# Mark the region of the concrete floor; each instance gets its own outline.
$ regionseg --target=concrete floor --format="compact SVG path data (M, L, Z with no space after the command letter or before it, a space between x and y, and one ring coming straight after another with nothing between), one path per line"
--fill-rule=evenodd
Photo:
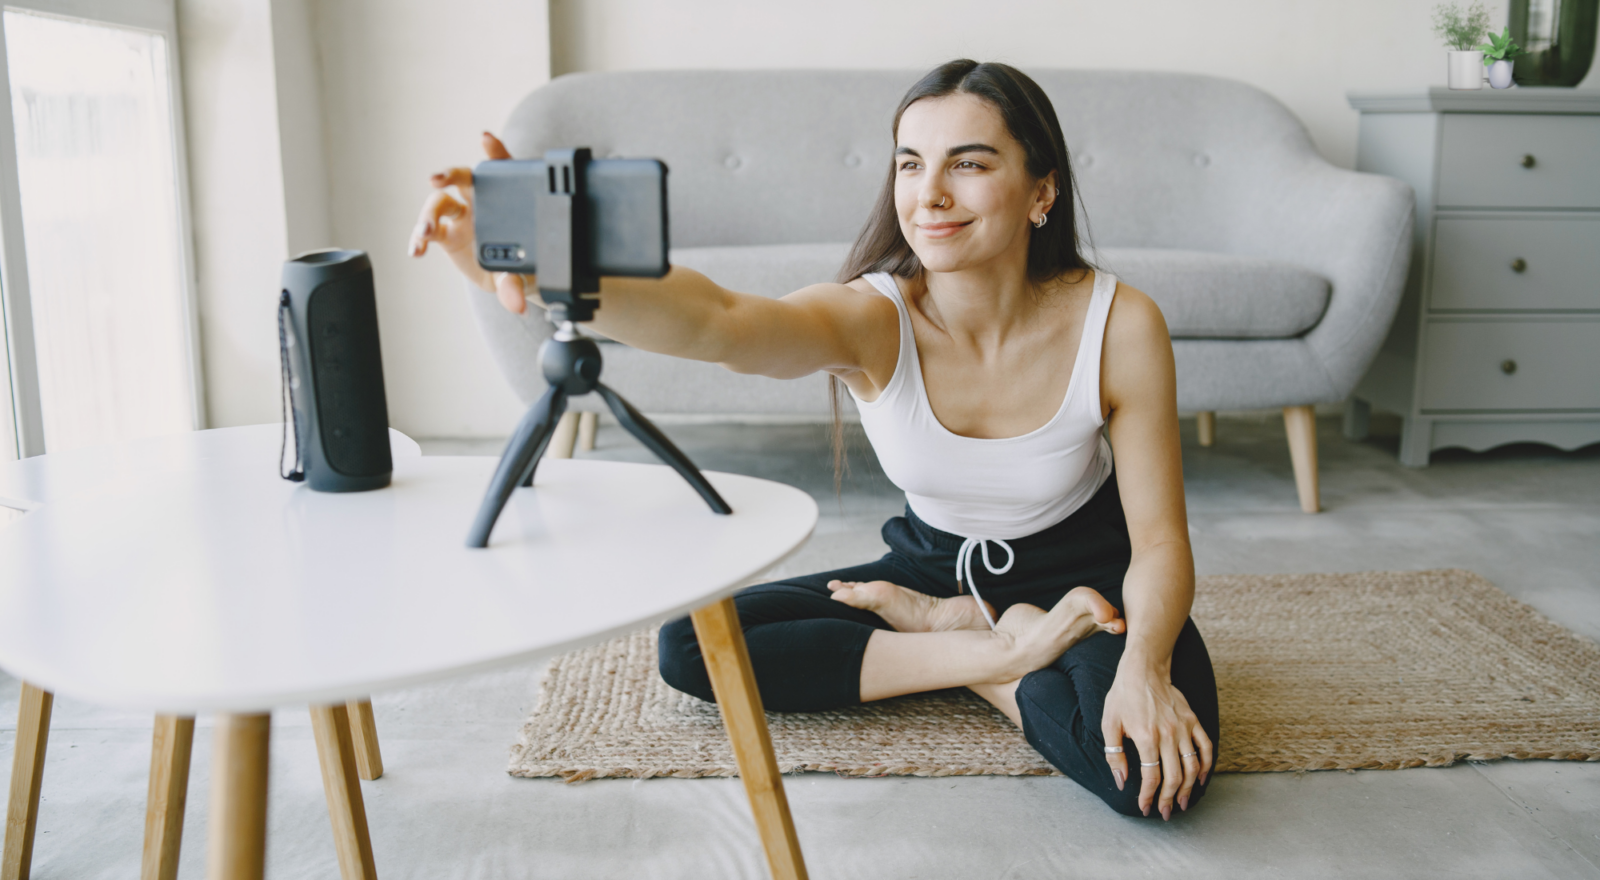
M811 872L818 878L1247 877L1600 877L1600 764L1499 762L1434 770L1219 775L1206 801L1169 824L1121 818L1062 778L847 779L819 773L790 777L786 785ZM1570 454L1528 445L1480 455L1445 452L1425 471L1398 467L1393 432L1358 444L1344 441L1332 420L1320 424L1324 514L1299 514L1280 421L1264 417L1221 419L1215 448L1199 449L1186 422L1185 464L1197 565L1201 573L1339 571L1460 567L1474 570L1573 630L1600 639L1600 446ZM602 780L579 785L511 778L503 772L517 725L535 700L539 668L527 667L375 697L387 774L364 788L378 867L384 878L761 877L764 865L738 780ZM61 699L56 706L34 862L34 878L132 877L138 873L151 719ZM901 504L859 441L842 495L836 497L822 428L676 425L666 428L703 467L780 479L813 491L824 513L814 540L783 571L815 570L872 558L882 551L877 526ZM277 715L274 739L268 872L274 879L338 877L308 718L295 708ZM204 718L196 742L182 876L203 875L210 741ZM0 676L0 785L9 777L17 682ZM601 428L599 457L644 461L647 454L614 428ZM439 441L423 444L430 454L495 453L498 444Z

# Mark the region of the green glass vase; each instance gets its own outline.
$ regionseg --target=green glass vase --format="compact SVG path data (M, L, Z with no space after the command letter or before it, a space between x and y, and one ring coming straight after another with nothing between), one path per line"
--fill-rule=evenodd
M1574 86L1582 80L1590 69L1595 50L1600 0L1509 0L1508 23L1512 39L1528 53L1514 58L1513 78L1516 83L1527 86Z

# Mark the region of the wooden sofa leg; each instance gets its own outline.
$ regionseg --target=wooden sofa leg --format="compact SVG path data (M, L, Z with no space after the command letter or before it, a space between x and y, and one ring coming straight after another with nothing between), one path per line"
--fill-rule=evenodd
M24 682L22 686L6 817L3 848L0 852L0 880L25 880L29 877L47 743L54 696L49 692Z
M380 778L383 773L383 764L376 731L374 714L370 700L352 700L347 703L349 721L354 742L358 773L361 779L371 781Z
M598 423L598 414L593 412L581 412L579 416L577 435L577 449L581 452L589 452L594 450Z
M141 874L141 880L177 880L195 723L194 717L160 715L155 718Z
M1320 510L1315 412L1313 405L1284 407L1283 412L1301 510L1312 514Z
M1211 447L1215 440L1215 411L1201 411L1196 414L1196 420L1199 445L1203 447Z
M563 414L553 432L546 451L546 457L560 459L572 459L577 436L578 413L569 411Z

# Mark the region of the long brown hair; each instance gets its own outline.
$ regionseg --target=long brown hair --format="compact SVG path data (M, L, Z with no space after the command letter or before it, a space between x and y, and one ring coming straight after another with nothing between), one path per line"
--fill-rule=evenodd
M1051 102L1034 80L1010 65L959 59L941 65L919 79L902 98L893 116L892 135L897 141L899 121L907 108L918 100L968 93L986 101L998 111L1008 132L1023 147L1027 172L1038 181L1055 171L1059 190L1045 226L1031 230L1027 268L1029 279L1038 284L1071 272L1080 275L1093 267L1081 253L1077 207L1081 207L1062 130ZM902 233L895 203L896 160L892 156L887 175L875 204L838 275L838 283L847 283L868 273L885 272L907 279L921 278L924 268ZM842 413L842 382L830 374L829 389L836 492L840 489L846 462Z

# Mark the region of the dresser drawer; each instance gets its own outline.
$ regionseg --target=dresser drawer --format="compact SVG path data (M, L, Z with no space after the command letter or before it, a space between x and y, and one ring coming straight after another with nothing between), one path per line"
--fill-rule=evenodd
M1471 321L1431 322L1427 328L1422 401L1423 410L1551 410L1600 409L1600 321L1571 319L1564 321Z
M1439 206L1600 208L1600 116L1539 116L1508 114L1446 114L1442 116L1438 199ZM1523 167L1527 157L1531 157L1531 167Z
M1442 217L1436 220L1430 305L1432 310L1600 310L1600 215L1568 217Z

